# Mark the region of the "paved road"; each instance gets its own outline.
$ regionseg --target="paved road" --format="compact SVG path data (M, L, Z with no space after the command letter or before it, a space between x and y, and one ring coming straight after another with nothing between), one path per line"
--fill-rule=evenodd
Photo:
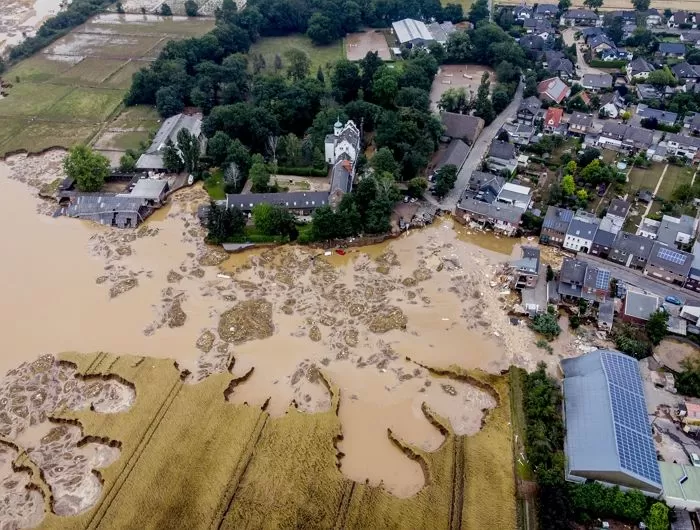
M692 301L700 303L700 295L686 289L661 281L637 271L593 255L584 254L578 253L577 258L592 264L611 271L612 276L633 286L642 289L658 296L662 299L670 295L675 296L685 303Z
M489 126L485 127L479 137L473 145L463 166L457 177L457 181L454 188L439 204L442 209L449 210L453 210L461 194L467 186L471 173L475 170L479 169L482 159L486 153L489 146L499 131L509 118L515 116L518 108L522 100L523 90L523 83L521 82L517 89L513 100L505 110L496 117L496 118Z
M600 74L605 72L589 66L584 59L583 53L581 50L582 40L576 41L574 36L577 31L580 31L580 28L570 28L565 29L562 33L562 35L565 45L568 46L575 44L577 57L577 67L576 71L578 76L581 77L587 74Z

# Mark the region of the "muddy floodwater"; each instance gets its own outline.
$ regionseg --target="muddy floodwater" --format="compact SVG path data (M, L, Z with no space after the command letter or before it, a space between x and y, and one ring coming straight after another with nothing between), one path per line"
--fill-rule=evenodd
M383 482L387 489L402 498L417 493L426 481L419 464L405 456L387 437L387 428L403 441L429 451L439 448L443 438L420 411L423 403L448 420L457 434L472 434L478 432L485 411L497 405L489 394L464 382L436 376L429 369L455 365L497 373L514 363L532 370L541 359L553 366L559 359L534 346L535 338L525 325L513 326L505 311L508 301L492 279L514 248L512 240L495 239L486 245L447 219L384 244L325 257L323 250L289 246L232 256L203 243L204 233L193 212L207 198L199 186L183 190L138 230L121 231L51 215L52 206L37 197L37 188L60 175L61 151L39 157L14 157L0 163L0 242L4 254L0 264L0 329L4 341L0 367L2 373L42 356L63 351L128 353L174 359L192 385L214 373L229 370L236 376L249 375L226 397L232 402L265 407L273 415L282 415L292 404L309 413L328 409L331 400L319 376L319 371L340 388L342 473L357 481ZM71 445L76 435L68 429L48 434L41 426L43 415L27 429L14 427L15 438L29 437L39 460L51 459L41 451L41 441ZM118 451L96 448L93 455L81 457L75 475L98 466L95 462L118 458ZM86 496L63 506L64 513L78 513L99 494L90 484L81 484ZM124 400L125 389L110 389L110 396ZM4 382L10 384L21 370L8 373Z

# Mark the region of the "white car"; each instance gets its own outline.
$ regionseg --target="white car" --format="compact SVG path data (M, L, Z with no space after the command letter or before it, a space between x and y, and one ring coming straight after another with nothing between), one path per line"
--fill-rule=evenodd
M700 457L695 453L691 453L690 456L692 465L695 467L700 467Z

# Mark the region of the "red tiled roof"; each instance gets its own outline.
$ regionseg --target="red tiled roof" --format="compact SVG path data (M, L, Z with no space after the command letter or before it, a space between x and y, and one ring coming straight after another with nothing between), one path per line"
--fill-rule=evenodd
M555 102L560 103L567 97L570 92L570 89L567 84L557 77L553 77L542 81L537 85L537 90L540 95L545 95Z
M553 127L555 128L560 125L564 110L561 108L550 107L547 111L545 117L545 126Z

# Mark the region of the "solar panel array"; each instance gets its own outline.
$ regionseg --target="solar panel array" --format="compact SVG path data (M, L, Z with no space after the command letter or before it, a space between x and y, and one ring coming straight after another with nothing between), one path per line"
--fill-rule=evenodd
M564 209L557 209L555 217L549 218L546 217L543 223L543 228L554 228L556 224L561 223L566 223L570 222L573 217L574 213L573 211Z
M601 359L607 380L612 410L616 442L621 467L630 472L635 473L656 484L661 484L661 479L655 450L647 414L643 388L636 361L632 358L622 355L609 352L601 352Z
M657 256L661 259L680 265L684 264L686 259L686 255L666 247L661 247L658 252Z
M611 274L609 271L602 269L598 269L596 281L596 289L608 289L610 284L610 280Z

